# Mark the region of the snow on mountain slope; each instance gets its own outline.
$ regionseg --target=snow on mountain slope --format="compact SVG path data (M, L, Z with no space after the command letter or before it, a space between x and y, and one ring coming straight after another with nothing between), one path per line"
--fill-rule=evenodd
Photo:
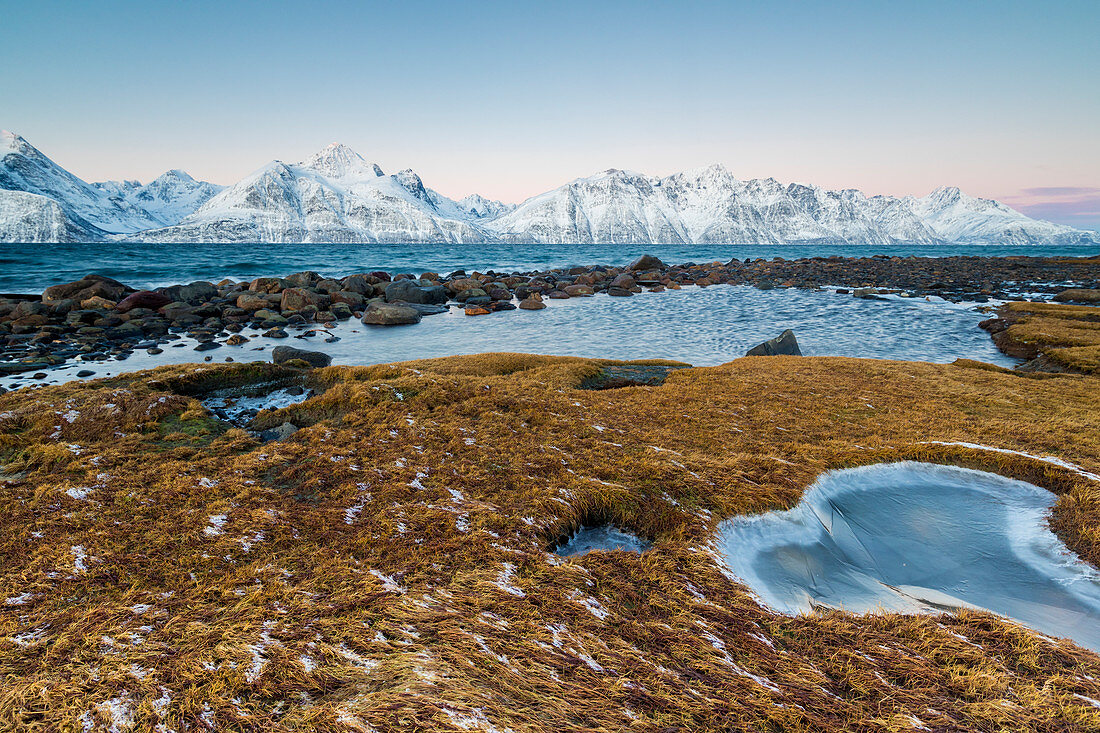
M70 222L69 232L83 231L100 239L110 233L130 233L177 221L222 188L195 180L181 171L170 171L145 186L136 181L87 183L55 163L19 136L7 131L0 131L0 190L24 192L44 197L54 202ZM32 199L9 197L7 215L22 221L19 230L51 232L56 225L52 208ZM46 217L28 230L26 225L32 216ZM0 222L3 231L15 231L14 225L10 228ZM20 203L27 207L26 211L14 210Z
M636 242L707 243L738 242L783 244L825 241L875 243L902 241L931 244L937 237L909 212L884 200L872 201L856 190L831 191L800 184L783 185L771 178L740 182L724 167L717 165L660 178L614 170L579 180L530 200L486 225L505 239L516 241Z
M788 244L826 242L876 244L994 243L999 244L1068 243L1100 243L1100 234L1029 218L998 202L969 197L955 189L940 189L924 198L868 197L858 190L829 191L816 186L795 183L784 185L770 178L740 181L720 164L659 178L614 169L583 178L528 200L482 225L505 241L638 243L643 242Z
M27 192L0 189L0 242L13 242L28 243L51 242L61 243L98 241L107 236L105 232L78 218L70 218L58 203L49 197Z
M206 182L197 181L184 171L173 169L144 185L136 181L111 181L91 184L112 199L117 199L144 212L145 218L152 223L141 228L170 225L177 223L226 187Z
M276 160L209 200L175 226L143 232L131 238L141 241L377 242L458 242L485 241L487 234L467 220L468 216L454 202L425 187L419 177L409 169L389 176L346 146L332 144L302 163L288 165Z
M659 178L615 169L573 181L514 206L473 194L456 202L427 187L412 169L389 175L344 145L332 144L300 164L272 162L229 188L197 181L175 169L145 185L131 181L88 184L54 163L17 135L0 133L0 241L95 241L103 238L165 242L409 242L677 243L793 244L797 243L924 244L949 243L1026 244L1100 243L1100 234L1030 218L998 202L967 196L955 188L941 188L924 197L867 196L856 189L833 191L802 183L783 184L771 178L740 181L720 164Z
M921 198L906 197L911 209L943 240L964 243L983 243L994 242L1006 244L1064 243L1086 243L1100 241L1096 235L1046 221L1032 219L997 201L968 196L955 187L942 187Z

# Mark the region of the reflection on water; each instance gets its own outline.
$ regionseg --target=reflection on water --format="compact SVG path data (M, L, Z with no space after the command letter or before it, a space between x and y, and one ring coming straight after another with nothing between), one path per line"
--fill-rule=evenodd
M182 346L165 345L163 355L151 356L140 350L123 362L79 363L51 371L48 382L73 378L78 368L113 374L171 363L199 362L209 354L215 362L229 356L238 361L270 359L270 349L282 342L329 353L335 364L363 365L452 355L504 351L619 359L667 358L702 366L722 364L744 355L748 349L788 328L794 329L804 354L941 362L963 357L1009 366L1016 363L999 352L977 323L988 316L971 307L922 299L865 300L829 292L783 289L763 291L747 286L718 286L642 294L627 298L603 296L548 301L548 308L538 311L513 310L472 318L458 309L424 318L419 325L391 327L364 326L353 319L332 329L341 340L326 344L321 336L309 339L266 339L246 329L250 342L202 353L193 352L194 341L184 341Z
M908 462L829 472L808 489L799 505L790 510L728 520L721 527L717 544L731 572L750 586L768 606L787 613L808 612L821 605L854 611L933 612L976 606L1004 615L1042 632L1071 639L1083 646L1100 651L1100 572L1075 556L1046 526L1046 517L1056 498L1050 492L1030 484L975 470Z

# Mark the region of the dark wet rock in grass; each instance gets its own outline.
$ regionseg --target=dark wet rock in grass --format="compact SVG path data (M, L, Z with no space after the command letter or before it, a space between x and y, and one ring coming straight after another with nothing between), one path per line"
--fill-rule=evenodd
M604 366L597 374L587 378L578 387L585 390L602 390L641 386L658 386L664 383L669 373L678 369L689 368L689 365L661 365L639 364L627 364L623 365Z
M283 364L291 360L298 359L306 362L314 367L325 367L330 365L332 360L331 356L322 352L306 350L288 346L277 346L272 351L272 361L277 364Z
M779 355L802 356L797 340L792 330L787 329L779 336L764 342L754 347L747 352L745 356L775 356Z

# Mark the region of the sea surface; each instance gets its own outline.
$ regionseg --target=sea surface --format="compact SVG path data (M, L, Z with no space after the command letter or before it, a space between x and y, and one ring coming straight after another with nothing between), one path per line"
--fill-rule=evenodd
M427 271L447 274L460 268L469 271L526 271L595 264L622 266L644 253L654 254L669 264L702 263L735 259L781 257L789 259L823 256L867 257L875 255L937 257L962 255L983 256L1017 255L1082 257L1100 254L1100 247L1075 245L1052 246L898 245L715 245L453 244L151 244L101 243L93 244L0 244L0 293L36 293L53 284L73 281L90 272L108 276L139 289L194 281L249 280L263 276L281 276L308 269L332 276L378 270L419 273Z
M362 365L483 352L519 352L628 360L664 357L702 367L721 364L743 356L748 349L790 328L794 331L804 354L937 362L968 358L1008 366L1018 363L1000 352L977 323L988 317L989 304L953 303L937 298L902 298L894 295L882 300L867 300L828 290L776 289L763 291L750 286L721 285L619 297L603 295L548 301L543 311L512 310L480 316L466 316L461 308L451 308L448 313L424 317L420 324L405 326L365 326L353 318L330 328L339 341L326 343L327 332L319 331L315 337L291 338L267 339L251 328L242 332L251 341L206 352L194 352L195 341L185 338L164 346L164 354L150 355L139 349L124 361L73 362L48 370L48 380L31 380L30 375L2 380L5 387L66 381L85 368L101 376L173 363L202 362L208 355L213 362L269 360L272 347L283 344L329 353L335 364Z

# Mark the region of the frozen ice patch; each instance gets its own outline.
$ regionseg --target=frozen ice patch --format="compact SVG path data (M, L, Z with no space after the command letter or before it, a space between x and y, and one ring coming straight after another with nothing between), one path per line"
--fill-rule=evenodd
M975 470L920 463L906 462L835 471L821 475L794 509L726 520L721 526L716 543L730 572L748 584L768 606L787 613L809 612L820 607L838 607L857 612L936 613L976 607L1004 615L1044 633L1070 638L1082 646L1100 651L1100 572L1079 559L1047 528L1046 521L1056 496L1034 485Z

